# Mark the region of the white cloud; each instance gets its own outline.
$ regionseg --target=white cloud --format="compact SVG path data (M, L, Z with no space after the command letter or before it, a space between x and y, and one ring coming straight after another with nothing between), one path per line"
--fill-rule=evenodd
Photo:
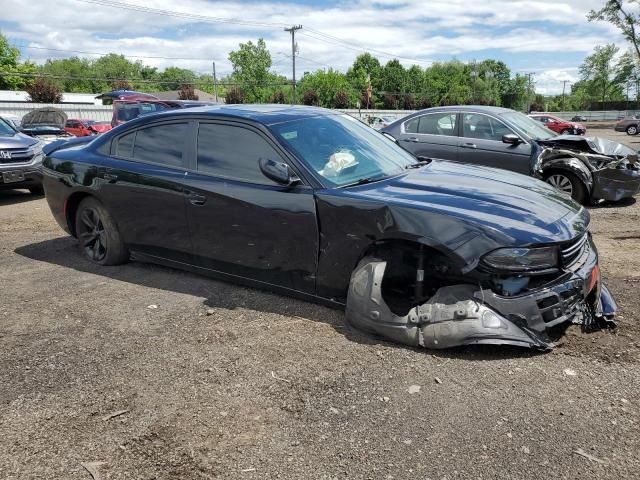
M425 64L436 58L476 54L489 49L507 54L519 53L535 62L536 53L557 52L559 62L566 52L588 53L598 44L621 40L614 28L604 23L587 23L585 16L590 9L600 7L602 0L486 0L479 2L460 0L378 0L374 2L363 0L327 6L304 5L289 1L260 1L248 3L237 0L210 1L204 0L182 0L178 6L173 0L125 0L136 5L179 12L184 15L211 16L222 18L238 18L261 25L238 25L231 23L201 22L193 19L158 15L91 4L77 0L59 0L55 3L18 0L4 0L2 21L11 39L46 48L119 53L127 55L203 58L212 60L180 60L143 58L144 63L161 68L173 65L209 73L213 59L220 74L230 73L228 54L242 42L264 37L272 54L275 70L286 75L290 70L290 37L281 26L300 22L304 27L297 38L300 50L299 71L314 70L328 64L345 71L361 48L398 55L406 66L414 59ZM577 65L568 64L562 68L546 69L538 78L539 89L554 90L559 80L553 76L562 71L571 72L575 81ZM35 61L42 62L47 58L69 55L46 50L24 49L25 53ZM349 45L342 45L323 36L318 31L345 40ZM384 63L389 56L378 55Z

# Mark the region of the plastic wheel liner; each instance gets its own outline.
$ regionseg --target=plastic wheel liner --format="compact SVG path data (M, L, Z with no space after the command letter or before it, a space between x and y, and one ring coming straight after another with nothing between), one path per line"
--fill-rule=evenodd
M427 302L413 307L403 316L393 313L383 299L382 284L387 262L373 258L364 258L354 270L350 283L346 309L346 318L354 327L407 345L438 349L471 344L501 344L549 350L554 346L547 334L547 329L565 322L579 323L590 329L595 323L610 321L617 307L605 286L599 286L600 299L592 306L587 303L583 294L584 282L577 274L568 274L561 282L518 297L502 297L489 290L482 290L477 286L464 284L441 287Z

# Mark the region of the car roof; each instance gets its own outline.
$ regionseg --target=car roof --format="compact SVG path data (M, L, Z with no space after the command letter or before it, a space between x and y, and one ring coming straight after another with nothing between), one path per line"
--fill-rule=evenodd
M513 112L514 110L506 108L500 107L480 105L452 105L450 106L443 106L430 108L419 111L418 113L436 112L451 111L459 111L473 113L485 113L497 115L504 113Z
M174 117L198 115L221 117L252 120L266 125L270 125L312 117L336 115L342 115L342 112L317 107L293 105L271 104L238 104L230 105L222 104L218 105L197 107L184 109L166 110L143 115L127 123L132 124L145 123L150 120L170 116Z

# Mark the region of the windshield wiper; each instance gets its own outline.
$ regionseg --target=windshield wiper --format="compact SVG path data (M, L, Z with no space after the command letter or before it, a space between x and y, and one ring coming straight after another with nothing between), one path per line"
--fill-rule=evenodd
M409 164L404 167L406 169L412 169L419 168L430 163L431 163L432 159L427 157L425 157L419 156L421 157L417 157L417 162L415 163Z
M354 182L347 184L341 185L337 188L343 188L362 185L374 182L385 180L391 177L392 175L379 174L380 175L369 177L365 177L361 178Z

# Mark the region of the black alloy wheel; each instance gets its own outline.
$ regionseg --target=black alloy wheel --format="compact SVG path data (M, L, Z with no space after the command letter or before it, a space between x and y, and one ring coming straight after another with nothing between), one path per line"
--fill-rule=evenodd
M78 207L76 219L76 235L80 243L80 247L86 258L95 263L102 265L116 265L126 262L129 258L129 253L122 240L116 225L106 208L96 199L91 196L83 200Z
M92 208L84 208L80 214L80 228L78 232L78 238L84 250L86 256L93 261L98 262L103 261L107 254L107 241L103 223L97 211Z

